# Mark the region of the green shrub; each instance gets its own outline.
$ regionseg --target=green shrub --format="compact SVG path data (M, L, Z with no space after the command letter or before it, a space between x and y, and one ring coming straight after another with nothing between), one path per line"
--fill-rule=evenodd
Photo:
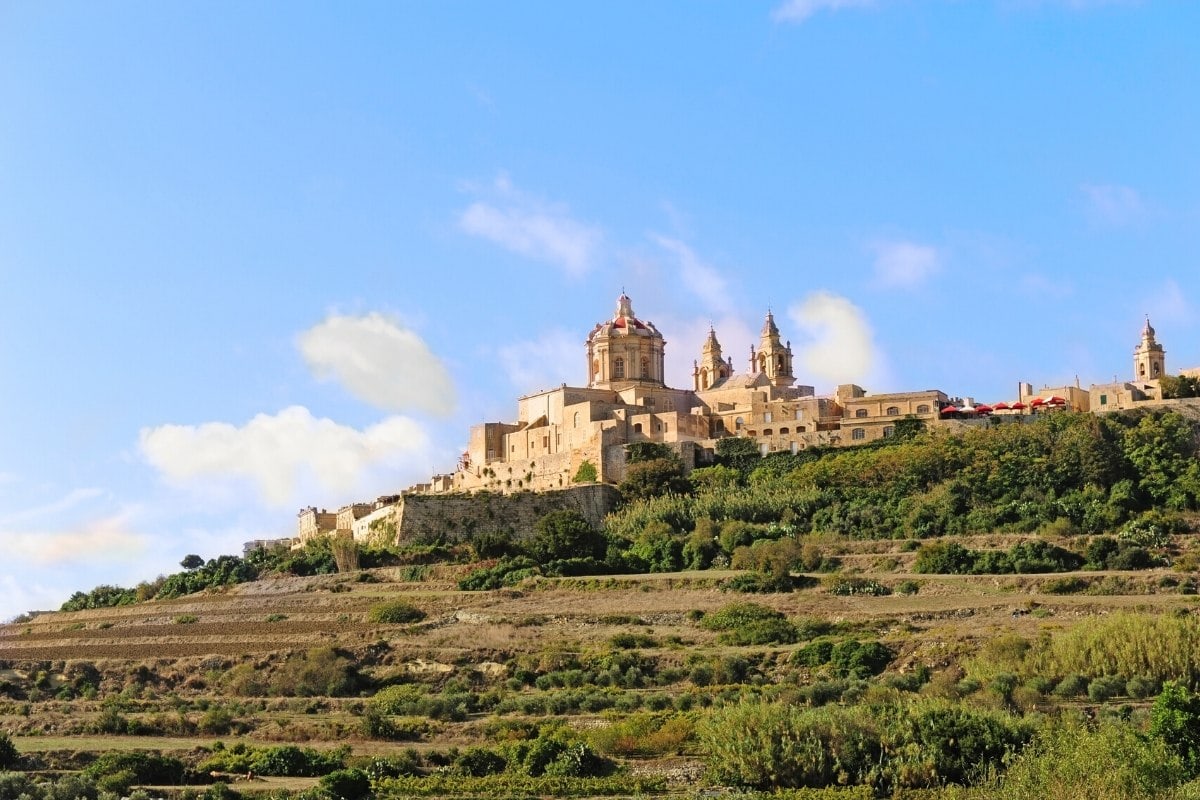
M181 614L176 616L173 620L175 624L193 624L198 622L198 616L191 614Z
M367 617L368 621L375 623L390 624L407 624L419 622L425 618L425 613L415 606L405 600L395 600L373 606L369 611Z
M319 781L319 787L336 800L364 800L371 796L371 782L367 773L360 769L338 769L325 775Z
M1102 702L1124 694L1126 690L1126 681L1123 676L1113 675L1097 677L1089 683L1087 691L1089 699L1095 702Z
M1082 578L1076 577L1064 577L1047 580L1041 585L1041 590L1046 593L1051 594L1074 594L1084 591L1090 586L1090 582Z
M1053 691L1055 695L1065 698L1076 697L1081 696L1087 693L1089 681L1086 677L1078 673L1073 673L1064 677L1055 687Z
M18 764L20 760L20 755L9 734L5 731L0 731L0 770L5 770L15 768Z

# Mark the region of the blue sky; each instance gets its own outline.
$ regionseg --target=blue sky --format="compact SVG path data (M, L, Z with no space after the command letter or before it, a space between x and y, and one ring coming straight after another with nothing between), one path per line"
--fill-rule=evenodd
M989 402L1014 398L1017 380L1056 385L1127 377L1143 316L1150 313L1172 369L1200 366L1195 307L1200 294L1199 3L1060 0L795 0L785 3L8 3L0 6L0 411L0 617L57 605L73 591L171 572L183 554L237 552L243 540L292 534L301 505L332 506L395 491L453 465L473 421L513 418L519 393L584 378L582 339L624 286L638 311L666 333L672 382L685 385L710 321L740 370L768 306L796 349L799 378L823 393L848 380L876 391L935 388Z

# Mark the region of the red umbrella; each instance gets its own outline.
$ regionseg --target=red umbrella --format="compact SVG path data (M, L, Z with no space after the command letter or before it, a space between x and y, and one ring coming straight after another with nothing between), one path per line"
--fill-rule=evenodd
M1023 403L1018 401L1008 407L1012 410L1024 410L1027 406Z
M1066 399L1057 396L1053 396L1044 401L1049 405L1066 405Z
M982 414L987 414L993 412L993 407L989 406L985 404L978 404L975 408L976 412Z
M1002 402L996 404L992 407L992 411L1007 410L1011 407L1008 404L1002 401Z
M1035 407L1043 405L1046 403L1046 400L1040 397L1031 400L1030 407Z
M952 405L941 408L940 413L945 414L954 413L958 413L959 409Z

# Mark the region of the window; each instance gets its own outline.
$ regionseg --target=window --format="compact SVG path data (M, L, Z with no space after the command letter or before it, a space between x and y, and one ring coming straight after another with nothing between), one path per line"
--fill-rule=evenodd
M494 448L489 448L487 451L487 460L491 460L495 458L495 452Z
M744 425L744 419L741 417L737 417L735 421L735 429L741 431Z
M852 430L852 440L861 440L865 439L865 429L861 428L856 428Z
M650 378L650 372L649 359L644 356L641 360L641 378Z
M614 360L613 367L613 376L617 379L623 379L625 376L625 363L623 358L618 357Z
M916 413L921 414L927 414L931 412L930 406L926 404L922 404L917 406Z
M780 434L783 435L787 435L789 432L789 428L783 426L780 430Z
M855 415L856 418L864 418L868 416L868 411L864 408L860 408L856 410Z
M549 436L544 436L543 439L543 448L549 448Z
M1107 405L1108 399L1106 394L1101 394L1099 400L1100 405Z
M669 432L669 425L668 423L664 423L661 429L665 432Z
M773 416L772 412L765 412L763 416L763 423L769 423L773 421Z
M672 399L668 398L664 400L664 409L669 412L674 410L674 404Z
M641 433L642 431L642 424L640 423L635 423L634 426L634 432L637 433Z
M890 437L894 435L894 426L885 426L883 429L883 435L885 438Z
M580 417L580 412L575 412L573 416L573 426L577 428L579 427Z
M768 436L773 435L773 429L766 429L762 432L764 436Z
M661 422L656 422L655 427L655 431L658 432L662 432L663 428Z
M900 410L897 406L892 406L887 408L885 412L887 416L897 416L900 414Z

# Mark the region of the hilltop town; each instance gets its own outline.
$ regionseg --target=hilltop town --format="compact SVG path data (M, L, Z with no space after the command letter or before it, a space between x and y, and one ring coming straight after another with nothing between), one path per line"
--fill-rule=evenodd
M336 512L310 507L300 510L296 537L301 544L318 535L350 535L357 541L396 537L404 527L405 498L423 498L422 518L440 514L438 497L484 492L502 495L557 492L587 485L617 485L625 476L626 446L644 441L666 445L678 455L686 470L712 463L719 439L738 436L753 441L763 456L778 452L796 453L807 448L857 446L893 436L902 420L917 420L921 426L960 430L980 425L1017 424L1041 414L1070 412L1101 413L1191 402L1170 396L1164 350L1148 317L1133 352L1131 379L1091 385L1046 386L1036 391L1030 383L1018 383L1015 399L986 404L937 389L872 394L857 384L840 384L830 396L817 396L812 385L797 384L791 342L784 339L772 313L766 313L757 347L752 345L745 370L739 373L711 327L694 363L691 389L672 388L665 383L666 340L653 322L637 317L630 297L621 292L612 318L594 326L585 340L587 386L561 386L518 398L516 422L485 422L471 427L468 449L461 456L455 470L397 494L341 507ZM582 505L600 507L584 514L598 521L609 503L592 495ZM1177 373L1188 380L1200 380L1200 367ZM565 492L561 499L577 508L582 502Z

